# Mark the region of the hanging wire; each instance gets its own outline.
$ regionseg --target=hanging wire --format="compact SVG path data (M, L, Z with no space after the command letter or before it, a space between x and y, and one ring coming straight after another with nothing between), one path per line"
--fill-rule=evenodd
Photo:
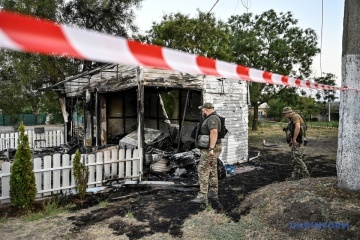
M239 2L239 0L238 0L234 11L233 15L235 15Z
M190 36L191 38L191 36L199 26L201 23L201 19L199 19L200 22L196 25L195 26L191 31L189 34L185 34L181 41L179 42L178 46L182 46L180 45L185 41L186 35ZM212 7L207 13L206 16L210 16L209 15L213 9L217 4L219 1L220 0L216 0L216 1Z
M248 13L251 6L251 4L250 0L241 0L241 2L243 6L246 10L247 14Z
M217 0L207 14L211 14L210 13L217 4L219 1L220 0Z
M228 0L226 0L223 2L222 3L217 9L217 10L214 10L214 13L218 11L227 1Z
M322 50L323 34L323 0L322 0L321 13L321 30L320 45L320 71L321 71L320 75L322 78L322 72L323 74L322 67Z

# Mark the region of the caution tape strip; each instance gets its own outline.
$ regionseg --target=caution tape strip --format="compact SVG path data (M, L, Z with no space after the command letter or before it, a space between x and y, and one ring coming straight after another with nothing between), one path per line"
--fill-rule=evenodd
M12 50L61 56L71 57L75 58L101 62L116 63L120 63L128 65L139 65L165 69L175 70L192 74L203 74L247 81L296 87L300 87L325 90L351 90L347 87L340 87L325 85L251 68L222 61L194 55L178 51L164 47L144 44L124 38L86 30L77 29L64 25L60 25L53 22L6 11L0 11L0 47Z

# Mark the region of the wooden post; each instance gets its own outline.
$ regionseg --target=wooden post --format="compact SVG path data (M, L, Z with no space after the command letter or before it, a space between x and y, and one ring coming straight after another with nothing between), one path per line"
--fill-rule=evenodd
M100 132L101 140L100 145L105 145L107 142L107 115L106 100L105 96L101 95L100 96Z
M143 173L143 163L144 155L143 151L144 135L145 132L144 127L144 92L143 73L143 69L139 67L137 76L138 80L137 100L137 104L138 124L138 152L140 160L139 169L140 176L139 179L141 182L141 176Z
M84 146L92 146L93 128L93 124L91 110L92 105L91 102L91 93L87 90L85 95L85 109L84 107L85 115L85 119L86 123L84 123L85 127L85 142Z
M96 90L95 97L95 123L94 123L96 131L95 134L96 138L96 142L95 144L96 146L100 146L101 145L100 136L100 120L99 122L100 116L100 111L99 106L100 102L99 98L99 94Z

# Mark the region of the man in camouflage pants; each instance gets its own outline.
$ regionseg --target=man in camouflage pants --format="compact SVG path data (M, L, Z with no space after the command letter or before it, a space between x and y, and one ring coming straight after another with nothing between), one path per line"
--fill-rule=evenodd
M217 163L217 159L222 151L221 139L218 139L218 133L221 129L221 123L220 119L217 115L212 103L206 103L199 107L202 111L202 113L205 118L201 126L200 131L200 135L209 135L209 148L200 149L200 155L201 153L200 161L198 167L198 172L200 188L198 195L192 202L198 203L202 203L207 204L209 199L218 199L218 184Z
M303 128L304 121L300 115L296 113L289 107L285 107L283 110L283 115L290 120L287 128L287 136L290 148L292 148L291 153L291 159L294 165L294 169L291 176L290 180L292 180L309 177L309 172L302 158L303 158L304 145L303 140L304 131Z

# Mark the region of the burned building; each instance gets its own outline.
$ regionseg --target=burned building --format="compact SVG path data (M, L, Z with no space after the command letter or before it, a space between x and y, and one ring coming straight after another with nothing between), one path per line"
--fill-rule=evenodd
M172 70L167 70L145 67L116 64L110 64L68 78L55 86L63 97L61 100L63 113L67 121L65 132L67 141L78 141L84 146L90 148L97 148L110 144L117 144L127 148L132 145L140 150L140 155L146 156L143 150L149 137L153 136L152 131L163 133L169 138L176 153L188 151L194 148L194 141L191 137L191 132L194 126L201 118L199 107L204 101L213 103L218 114L226 118L226 126L229 131L223 141L223 150L220 158L223 162L232 163L242 162L248 160L248 122L247 83L243 81L222 78L204 75L192 75ZM131 144L131 137L126 137L131 134L137 142ZM79 115L84 121L78 121Z

